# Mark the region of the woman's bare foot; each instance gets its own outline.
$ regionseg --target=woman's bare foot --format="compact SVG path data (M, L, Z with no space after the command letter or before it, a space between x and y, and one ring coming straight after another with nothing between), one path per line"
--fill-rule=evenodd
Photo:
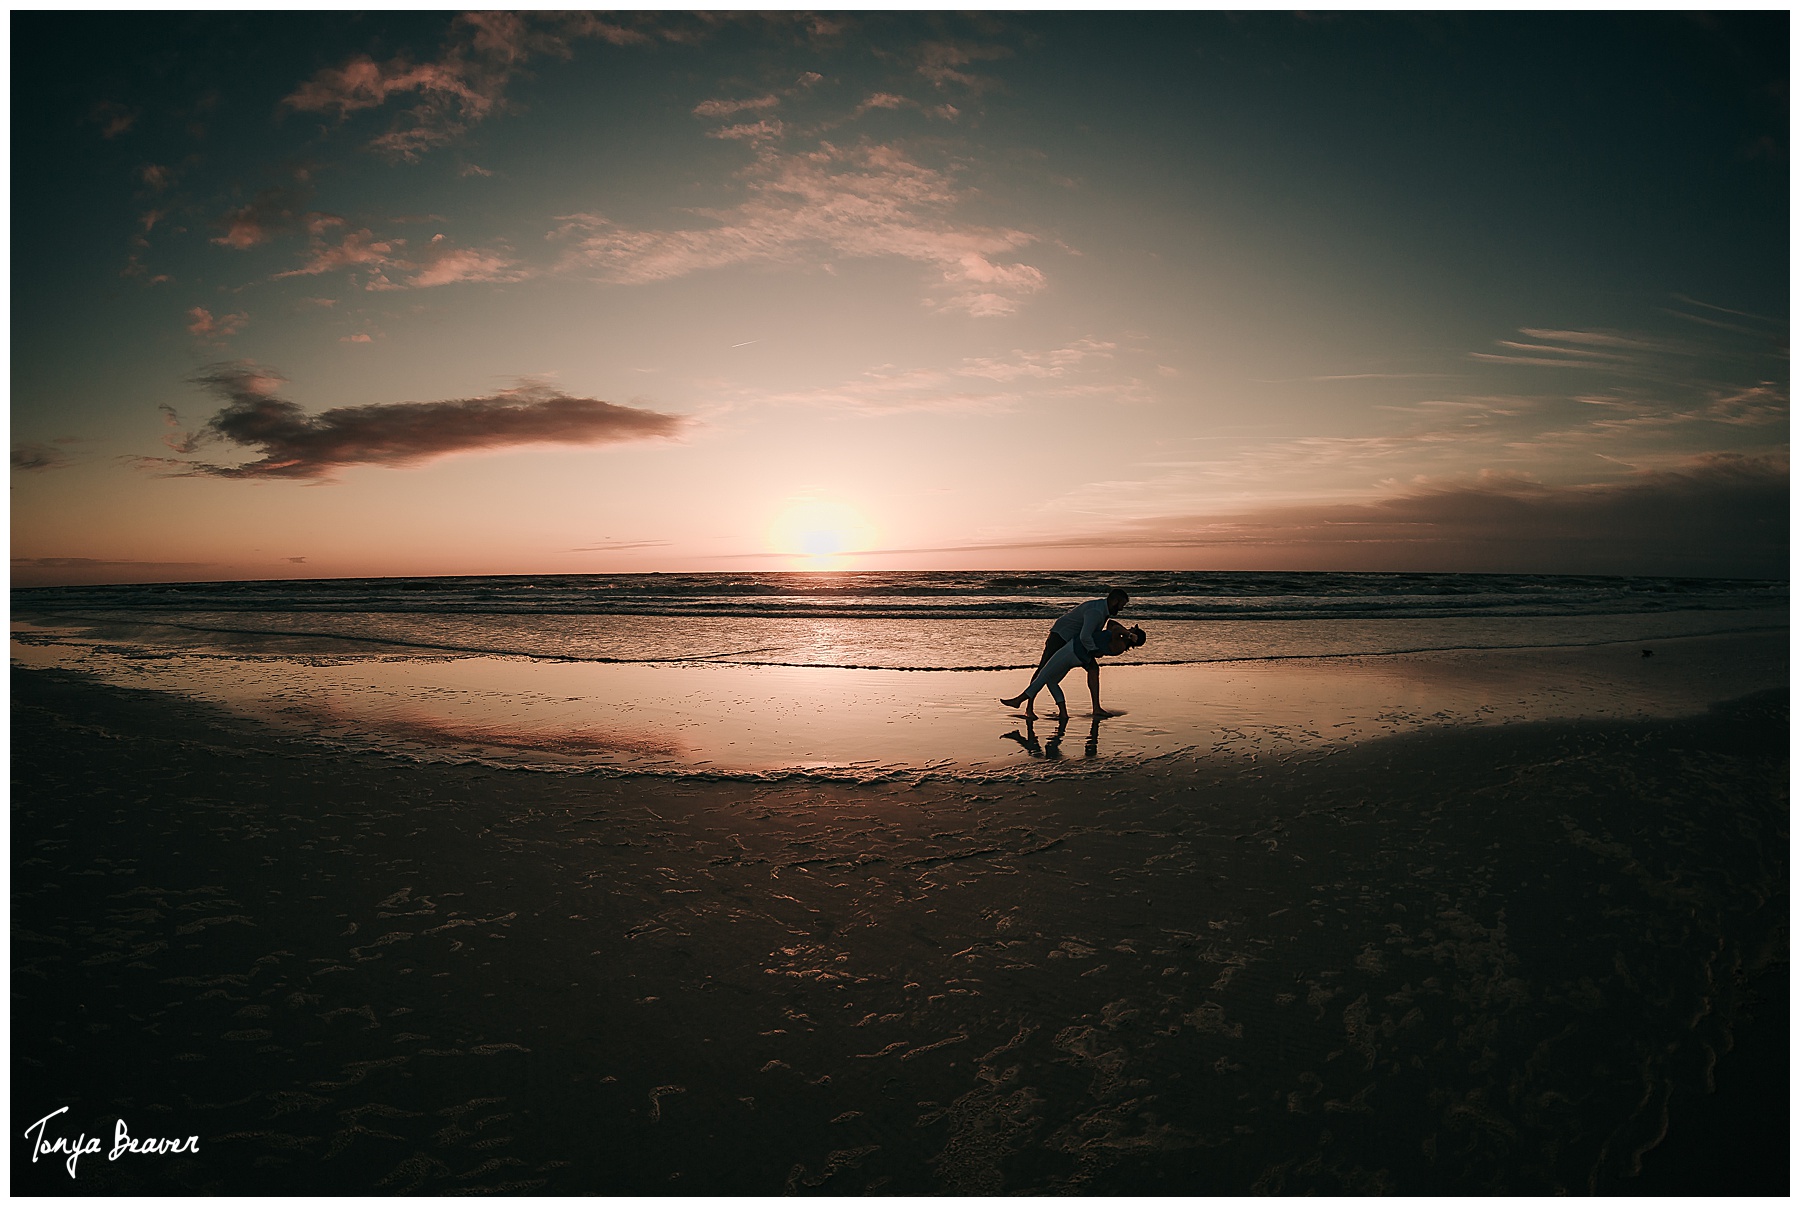
M1005 707L1012 708L1017 708L1024 699L1023 695L1008 699L1001 699L1000 701Z

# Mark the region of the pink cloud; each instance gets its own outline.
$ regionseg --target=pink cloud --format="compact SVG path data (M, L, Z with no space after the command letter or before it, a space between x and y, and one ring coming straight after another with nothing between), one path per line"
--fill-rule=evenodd
M119 274L123 279L141 278L144 285L151 286L169 282L172 278L167 274L159 274L151 275L139 251L129 253L126 265Z
M341 337L339 342L344 342L362 344L372 343L372 337L365 333L359 333L343 337Z
M248 313L238 312L216 317L205 307L195 307L187 312L190 321L186 329L192 335L205 342L218 343L238 333L249 321Z
M376 240L368 229L348 233L335 243L326 243L318 234L325 224L315 222L311 253L308 260L301 267L277 274L274 279L313 275L361 266L383 266L392 262L394 253L401 240Z
M380 65L367 55L357 55L340 67L321 69L314 77L281 101L283 107L303 112L324 112L341 118L358 110L382 106L394 94L439 92L475 108L476 116L484 115L493 102L467 84L459 67L450 63L415 64L399 58Z
M857 105L850 115L852 119L859 118L874 110L896 110L904 108L916 110L928 117L943 120L955 120L961 112L954 105L946 104L927 106L913 99L892 93L880 92L870 95Z
M412 287L425 288L464 282L507 282L523 279L526 274L512 259L494 251L481 249L452 249L438 253L406 283Z
M90 112L91 118L100 126L102 137L110 140L126 133L135 125L139 115L137 111L117 102L109 101L99 101L93 106Z
M895 147L880 145L839 148L827 143L815 151L793 155L765 149L745 174L748 198L734 209L698 211L715 225L699 229L653 230L627 227L595 214L565 215L552 235L572 241L562 266L590 271L606 280L629 285L672 279L703 270L756 262L816 262L826 256L909 259L938 269L932 304L980 317L1012 313L1023 297L1046 287L1044 273L1030 265L999 259L1036 241L1025 232L958 221L952 212L966 196L949 174L915 162Z
M259 192L250 203L223 216L216 224L225 227L225 234L211 240L215 244L239 250L245 250L267 242L277 235L286 233L300 226L299 208L304 203L306 190L302 188L272 187Z
M388 130L370 139L369 148L398 159L415 160L432 149L457 141L475 125L503 109L508 85L537 56L569 57L574 40L596 38L617 46L697 42L726 25L748 22L797 20L816 36L831 36L843 28L819 17L723 13L667 14L528 13L498 11L466 13L452 20L439 56L427 62L400 56L381 62L364 53L317 72L280 102L280 111L321 114L341 121L357 113L402 103ZM703 102L701 116L714 116L775 102L773 98ZM796 85L803 88L821 78L809 71Z
M728 100L716 99L704 101L694 107L692 111L695 116L706 117L727 117L745 110L759 110L774 107L780 104L780 98L772 93L760 97L737 100Z
M742 123L707 132L707 137L718 139L760 141L780 138L785 128L781 121L764 119L753 123Z
M572 39L594 37L620 45L651 40L649 36L620 22L586 14L524 14L500 11L462 14L453 21L439 58L421 63L402 55L381 63L365 53L354 56L339 66L324 68L279 102L280 111L321 114L341 121L358 112L382 108L394 102L407 103L386 131L369 141L370 148L398 159L414 160L430 150L454 142L474 126L500 110L510 82L534 56L568 57Z
M404 256L406 239L376 239L368 228L332 237L334 232L345 225L343 218L317 213L308 216L311 246L308 258L301 266L275 275L274 279L318 275L339 270L365 269L369 276L363 288L375 291L426 288L465 282L509 282L523 279L529 274L511 257L492 249L460 249L452 247L444 234L435 235L424 247L422 259Z
M513 59L503 52L495 64L482 55L467 55L458 47L439 62L415 63L400 57L381 64L366 55L357 55L341 66L323 69L281 101L281 108L297 112L325 114L341 120L358 111L383 107L393 98L404 97L417 102L398 117L393 128L372 140L370 147L402 159L415 159L423 152L452 141L492 112L504 89ZM475 39L492 46L492 39Z

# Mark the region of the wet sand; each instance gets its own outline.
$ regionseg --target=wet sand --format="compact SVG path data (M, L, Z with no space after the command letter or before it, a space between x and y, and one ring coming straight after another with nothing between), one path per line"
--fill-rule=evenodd
M1301 749L1327 750L1428 727L1691 715L1720 700L1787 685L1786 631L1690 636L1655 642L1649 658L1639 642L1233 660L1172 666L1109 659L1102 674L1103 705L1124 712L1096 730L1081 674L1067 683L1072 715L1064 727L1041 711L1034 725L997 703L1028 685L1029 670L906 670L829 666L717 665L693 662L608 664L493 656L365 656L171 652L167 647L81 638L57 642L29 629L12 644L15 665L72 670L124 687L152 689L216 704L242 716L349 751L395 753L428 760L480 759L498 766L756 774L802 769L870 779L925 768L1010 778L1040 759L1098 760L1128 767L1179 753L1279 756Z
M1787 962L1786 692L1759 692L1692 716L1447 727L1319 748L1198 754L1092 775L999 780L708 780L547 773L333 753L202 705L18 668L13 672L13 1117L22 1126L63 1105L62 1132L202 1137L198 1155L83 1157L76 1177L14 1144L16 1193L1486 1193L1787 1192L1786 1150L1730 1154L1696 1142L1709 1119L1786 1116L1786 1089L1739 1073L1767 1060Z

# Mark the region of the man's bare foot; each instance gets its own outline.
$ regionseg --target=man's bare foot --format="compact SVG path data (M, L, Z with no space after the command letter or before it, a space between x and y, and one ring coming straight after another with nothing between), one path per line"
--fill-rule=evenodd
M1018 707L1025 697L1019 696L1008 699L1001 699L1000 701L1005 707L1012 708Z

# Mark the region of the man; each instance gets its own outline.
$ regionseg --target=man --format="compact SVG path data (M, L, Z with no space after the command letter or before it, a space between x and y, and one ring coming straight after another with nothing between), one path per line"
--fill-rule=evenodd
M1099 641L1104 638L1107 619L1118 615L1129 602L1129 594L1121 589L1112 589L1105 598L1089 600L1071 609L1055 622L1048 636L1038 666L1040 670L1066 643L1075 643L1074 652L1080 664L1086 668L1095 717L1109 715L1099 705L1099 670L1095 657ZM1022 696L1001 702L1009 707L1015 707L1026 697Z

